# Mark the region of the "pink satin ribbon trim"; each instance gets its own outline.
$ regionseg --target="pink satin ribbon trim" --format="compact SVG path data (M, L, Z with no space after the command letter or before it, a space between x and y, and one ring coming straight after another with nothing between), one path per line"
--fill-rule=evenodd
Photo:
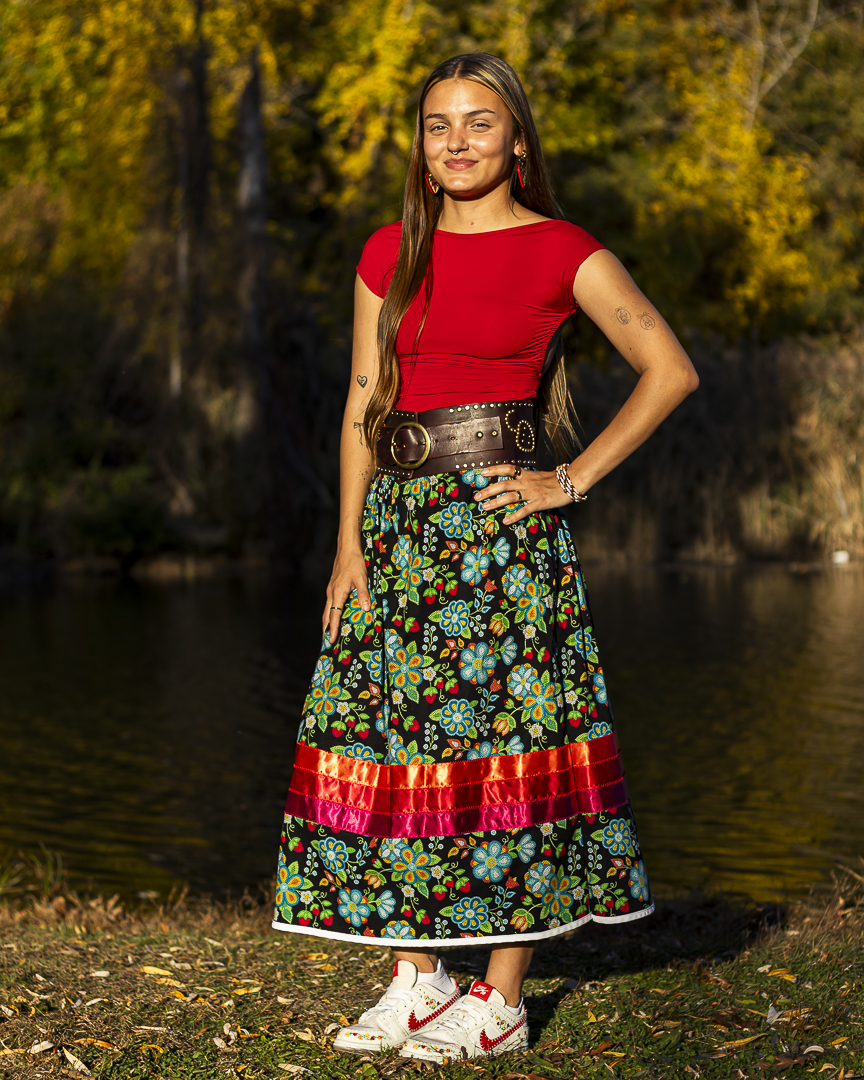
M338 755L298 743L295 764L285 813L340 829L384 837L452 835L468 831L520 827L616 808L628 800L615 734L546 751L419 766L382 765Z
M290 792L286 804L286 814L334 828L363 835L391 838L414 838L428 836L451 836L469 832L518 828L575 817L579 815L614 809L628 802L626 783L622 780L605 789L524 803L470 808L443 813L375 813Z

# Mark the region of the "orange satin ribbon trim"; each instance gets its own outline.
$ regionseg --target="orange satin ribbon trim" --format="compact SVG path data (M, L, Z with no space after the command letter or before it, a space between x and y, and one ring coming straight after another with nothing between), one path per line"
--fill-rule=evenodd
M297 745L291 790L297 794L372 812L385 814L440 813L550 798L616 786L624 779L616 734L611 733L598 739L568 744L551 750L452 762L418 765L384 765L328 752L301 743Z

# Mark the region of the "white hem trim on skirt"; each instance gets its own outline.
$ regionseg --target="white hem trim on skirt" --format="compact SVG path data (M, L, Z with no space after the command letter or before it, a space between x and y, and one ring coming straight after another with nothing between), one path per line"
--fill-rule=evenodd
M489 935L473 938L451 938L443 939L429 938L419 939L415 938L375 937L314 928L308 926L271 921L271 925L274 930L299 933L361 945L375 945L401 949L418 948L426 949L444 946L463 947L494 945L502 943L528 943L555 937L573 930L587 922L595 922L600 924L629 922L648 916L656 909L653 901L647 909L615 916L595 916L589 913L576 920L542 932L504 935Z

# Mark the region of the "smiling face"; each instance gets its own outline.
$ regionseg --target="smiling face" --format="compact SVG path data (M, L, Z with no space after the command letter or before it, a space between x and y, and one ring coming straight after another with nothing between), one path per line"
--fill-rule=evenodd
M434 84L423 102L424 153L429 171L449 195L456 197L476 198L509 181L515 156L521 154L523 147L517 136L516 124L512 115L501 99L491 90L479 83L464 79L451 79Z

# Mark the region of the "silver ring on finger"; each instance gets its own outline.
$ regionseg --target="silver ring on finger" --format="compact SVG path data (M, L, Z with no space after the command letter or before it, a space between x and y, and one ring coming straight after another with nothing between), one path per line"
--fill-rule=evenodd
M518 490L514 493L516 497L516 501L522 502L524 501L520 490Z
M335 606L331 606L330 610L342 610L342 608L334 605Z
M522 471L521 467L517 465L515 468L514 474L514 478L519 478L517 477L521 476Z

